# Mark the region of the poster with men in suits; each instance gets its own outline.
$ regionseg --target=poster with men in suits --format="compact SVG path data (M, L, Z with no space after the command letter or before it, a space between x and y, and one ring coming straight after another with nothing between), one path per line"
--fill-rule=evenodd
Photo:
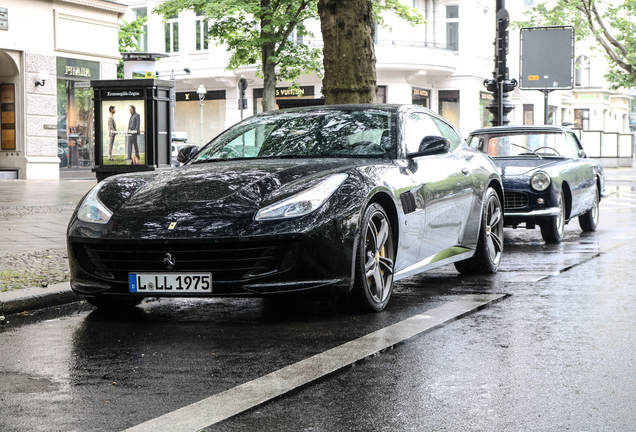
M102 166L113 165L145 165L145 132L144 127L145 121L143 100L109 100L102 102Z

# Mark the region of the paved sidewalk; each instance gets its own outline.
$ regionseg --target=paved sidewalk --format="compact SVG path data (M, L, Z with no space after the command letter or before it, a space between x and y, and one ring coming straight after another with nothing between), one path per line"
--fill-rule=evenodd
M0 181L0 265L3 257L28 253L32 254L45 251L41 256L52 257L54 263L58 263L65 258L65 239L66 227L76 205L86 192L96 184L96 180L24 181L18 180ZM13 290L8 292L0 292L0 323L6 315L77 301L81 298L71 293L69 282L45 286ZM627 188L631 182L636 183L636 168L609 168L605 170L607 182L623 184ZM44 261L38 265L53 265Z
M66 259L66 229L69 220L77 204L88 190L96 184L95 180L28 181L20 180L2 180L0 184L0 272L13 270L9 263L25 263L30 270L39 269L42 274L56 275L60 281L67 267ZM0 323L6 315L80 300L70 290L69 282L50 285L46 281L37 287L18 289L7 292L0 292Z

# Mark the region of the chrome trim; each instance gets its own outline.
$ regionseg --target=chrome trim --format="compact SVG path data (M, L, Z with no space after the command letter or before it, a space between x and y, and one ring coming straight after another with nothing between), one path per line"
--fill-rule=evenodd
M399 271L394 274L394 281L402 279L422 272L433 268L470 258L474 255L475 251L471 249L461 246L453 246L434 255L424 259L406 268Z
M560 209L557 207L552 207L554 208L549 208L527 212L504 212L504 218L509 217L536 217L555 216L560 213Z

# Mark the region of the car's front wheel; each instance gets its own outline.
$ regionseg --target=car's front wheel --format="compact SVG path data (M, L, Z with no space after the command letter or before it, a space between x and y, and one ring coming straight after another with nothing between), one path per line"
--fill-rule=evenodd
M501 260L503 249L503 232L504 226L502 205L498 195L493 188L488 188L485 196L482 214L480 231L477 246L474 255L468 259L454 263L456 270L463 274L488 274L495 273L499 266Z
M596 231L598 225L599 219L599 195L598 190L599 189L595 188L593 205L591 209L587 212L579 216L579 222L581 229L585 232L591 232Z
M543 239L548 243L559 243L563 239L564 233L565 220L564 199L563 192L561 192L558 198L558 214L554 216L548 217L545 221L540 224L541 232Z
M350 306L366 311L381 311L386 307L392 292L395 255L395 249L390 221L381 205L373 203L366 210L362 219L361 232L357 247L356 262L356 273L354 286L349 300Z
M94 306L99 310L108 311L115 311L131 309L142 303L143 297L105 296L88 296L84 298L88 303Z

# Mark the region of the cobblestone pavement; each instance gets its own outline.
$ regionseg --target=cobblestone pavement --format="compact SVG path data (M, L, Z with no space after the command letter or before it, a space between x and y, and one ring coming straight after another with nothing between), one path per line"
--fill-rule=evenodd
M45 287L69 280L69 272L65 238L66 228L73 211L81 198L95 183L95 181L0 181L0 293L28 287Z

